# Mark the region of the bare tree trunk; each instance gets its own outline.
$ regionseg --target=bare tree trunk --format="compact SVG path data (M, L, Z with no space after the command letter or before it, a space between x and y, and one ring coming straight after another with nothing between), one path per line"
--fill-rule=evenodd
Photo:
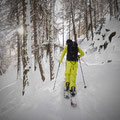
M21 58L20 60L21 56L21 49L20 40L20 36L18 32L17 33L17 79L19 77L21 68L21 63L20 65L21 62ZM17 27L18 27L20 23L19 18L18 6L16 10L16 15Z
M88 41L88 9L87 11L88 7L87 2L89 0L85 0L85 7L86 5L85 10L85 16L84 14L85 20L86 32L86 37Z
M50 32L49 41L49 56L50 70L50 80L53 80L54 78L54 57L53 59L54 45L53 46L54 42L53 44L54 36L54 25L53 27L54 20L54 8L55 0L52 0L51 6L51 10L50 21L50 30L49 34Z
M100 12L99 7L99 2L97 0L97 19L98 21L100 17L99 16L99 10Z
M63 15L62 19L63 19L62 23L63 29L63 48L64 46L64 32L65 28L64 23L65 22L64 13L65 12L64 9L64 2L63 4Z
M52 48L53 47L50 43L49 46L49 57L50 69L50 80L53 80L54 78L54 74L53 70L54 66L53 56L51 55L53 54L52 51L53 53Z
M37 59L38 63L41 76L42 80L45 81L45 78L43 69L41 61L41 55L39 55L39 51L36 52L38 52L37 55Z
M37 32L36 19L36 0L34 0L33 3L33 8L34 14L33 21L33 25L34 39L34 70L36 70L37 58L37 52L38 48L37 39Z
M49 27L48 23L48 19L46 17L46 38L48 41L49 37L49 32L48 25Z
M96 0L94 0L94 4L93 2L94 6L94 27L96 31Z
M36 64L38 63L41 76L41 77L44 82L45 79L42 65L41 60L41 55L42 57L41 53L41 49L43 48L39 48L38 41L38 37L37 39L38 34L37 19L37 13L36 15L37 11L37 1L35 0L33 2L33 9L34 13L33 20L33 25L34 39L34 49L35 47L34 52L34 70L36 70ZM43 40L42 36L43 38L44 31L40 33L42 33L41 39L39 43L40 45L42 42L42 38ZM43 28L44 30L44 27Z
M73 2L71 2L71 13L73 26L73 30L74 38L75 42L77 42L77 37L75 25L75 10L73 8Z
M44 41L45 35L45 18L43 22L43 27L42 38L42 42L41 43L45 42Z
M71 31L70 33L71 29L70 31L71 25L71 16L69 19L69 38L70 40L70 36L71 34L70 35Z
M22 49L23 59L23 90L22 94L23 96L25 92L25 88L28 83L28 73L29 69L27 68L28 64L28 59L29 61L27 50L27 31L26 18L26 4L25 0L22 0L23 12L23 26L24 30L23 37L23 45Z
M91 29L92 41L94 36L93 31L93 27L92 14L92 5L91 0L89 0L89 5L90 3L89 7L90 15L90 21Z
M80 34L81 28L81 13L79 16L79 24L78 28L79 26L78 31L78 37L80 37L81 32Z
M112 1L110 0L108 0L109 4L110 17L110 21L113 15L113 10Z
M64 46L64 13L63 15L63 48Z
M116 0L114 0L114 12L115 18L118 18L119 7L118 6L118 1Z
M117 12L119 12L118 0L115 0L116 8Z

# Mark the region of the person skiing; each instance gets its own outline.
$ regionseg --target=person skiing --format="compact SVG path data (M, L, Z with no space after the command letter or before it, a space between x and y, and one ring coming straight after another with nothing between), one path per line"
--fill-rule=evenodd
M62 63L62 61L64 57L64 56L67 52L67 60L66 65L65 76L65 80L64 84L65 88L65 91L70 91L70 94L73 96L75 96L76 92L76 77L77 73L78 61L78 57L82 58L80 57L84 56L84 52L79 48L76 42L74 42L70 39L69 38L66 42L66 46L65 46L60 58L59 63ZM80 54L81 55L78 55L78 51Z

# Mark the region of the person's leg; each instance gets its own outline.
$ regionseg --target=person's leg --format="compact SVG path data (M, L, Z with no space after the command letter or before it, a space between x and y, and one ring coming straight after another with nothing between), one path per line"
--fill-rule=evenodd
M68 60L66 64L65 79L64 85L67 89L68 90L69 89L70 79L71 68L71 64Z
M76 80L77 72L78 62L75 62L75 64L72 64L71 70L71 74L70 79L71 77L70 84L70 90L72 91L76 91Z

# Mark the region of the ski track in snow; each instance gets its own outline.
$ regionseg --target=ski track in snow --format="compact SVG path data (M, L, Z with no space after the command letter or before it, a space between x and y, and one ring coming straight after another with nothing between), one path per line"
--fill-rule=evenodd
M36 90L32 93L29 92L30 88L25 89L27 90L26 94L23 98L22 96L22 101L20 105L19 106L14 104L15 100L14 98L11 102L8 102L4 107L0 109L1 119L2 120L33 120L43 119L48 120L67 120L65 119L74 120L89 120L118 120L119 114L119 107L117 107L116 109L117 104L119 106L120 100L119 96L118 98L116 97L120 95L118 91L119 89L118 85L120 84L119 79L120 75L116 72L120 70L120 64L116 64L114 63L101 65L87 66L83 63L82 62L82 66L84 71L84 76L86 81L87 87L86 89L84 88L80 70L79 63L78 66L77 87L77 102L78 106L76 108L72 108L70 105L70 100L65 100L63 94L64 76L60 76L63 72L64 66L64 64L62 64L60 70L59 77L57 79L56 87L54 91L53 90L53 85L54 81L50 82L46 82L41 88L39 85L33 89ZM116 80L113 79L115 78Z
M7 85L0 89L0 92L7 88L8 88L16 84L16 82L14 82L12 83Z

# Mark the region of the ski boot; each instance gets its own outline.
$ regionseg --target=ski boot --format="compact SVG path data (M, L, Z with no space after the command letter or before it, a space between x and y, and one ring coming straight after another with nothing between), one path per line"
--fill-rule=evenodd
M64 98L69 99L69 84L70 83L66 82L66 85L64 89Z
M75 87L71 87L70 93L73 98L76 94L76 92Z
M66 81L66 85L64 90L67 91L69 91L69 84L71 83L67 82Z

